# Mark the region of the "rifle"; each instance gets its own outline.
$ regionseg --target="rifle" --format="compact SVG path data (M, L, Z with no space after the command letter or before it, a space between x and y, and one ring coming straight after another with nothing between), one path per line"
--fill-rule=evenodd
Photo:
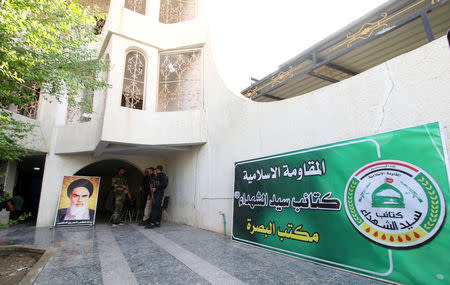
M401 181L401 184L405 186L410 192L406 192L405 194L412 194L413 198L419 199L418 200L421 204L423 201L416 192L407 185L408 184L403 183L403 181Z

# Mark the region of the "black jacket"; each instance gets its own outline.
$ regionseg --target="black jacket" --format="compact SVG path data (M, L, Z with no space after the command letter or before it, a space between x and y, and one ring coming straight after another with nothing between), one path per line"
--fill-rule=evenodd
M167 188L168 184L168 178L166 174L161 172L161 173L156 174L155 183L156 192L157 191L162 191Z
M152 189L155 184L155 174L151 174L153 175L146 175L143 180L143 188L144 196L146 197L150 194L151 196Z

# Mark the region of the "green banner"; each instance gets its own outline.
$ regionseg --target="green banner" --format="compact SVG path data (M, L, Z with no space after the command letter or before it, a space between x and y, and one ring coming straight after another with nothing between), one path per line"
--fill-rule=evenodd
M235 163L235 177L233 213L232 239L310 260L379 278L401 283L428 284L450 284L450 275L448 261L450 250L450 224L445 219L446 208L445 199L449 199L449 178L447 153L439 122L322 146L239 162Z

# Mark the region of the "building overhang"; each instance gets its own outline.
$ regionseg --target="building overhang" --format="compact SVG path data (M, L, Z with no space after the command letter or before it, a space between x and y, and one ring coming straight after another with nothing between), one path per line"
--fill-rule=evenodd
M446 34L450 26L450 5L447 0L427 0L397 1L393 0L386 3L283 64L274 72L241 91L242 95L255 101L262 102L268 102L281 100L301 95L356 75L401 54L415 49L433 40Z
M159 154L157 155L166 154L191 151L193 146L194 145L145 145L121 143L101 141L97 146L93 153L93 157L99 157L103 155L136 155L138 156Z

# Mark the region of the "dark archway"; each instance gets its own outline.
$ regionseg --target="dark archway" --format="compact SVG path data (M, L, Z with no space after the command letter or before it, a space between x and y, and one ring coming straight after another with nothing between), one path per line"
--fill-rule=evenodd
M108 199L111 199L112 191L112 177L116 175L117 171L121 167L125 168L128 185L134 202L134 206L136 209L142 206L143 201L142 192L138 190L141 185L144 175L137 167L125 161L116 159L109 159L93 163L86 166L75 173L74 175L85 176L97 176L101 177L97 208L96 221L102 221L102 218L107 221L111 213L111 210L108 204Z
M42 182L46 156L44 155L34 155L25 157L17 164L17 173L16 180L13 191L13 196L20 196L24 199L24 203L22 207L22 211L15 211L11 213L10 218L13 219L17 219L23 212L30 212L31 216L28 221L36 222L41 192Z

